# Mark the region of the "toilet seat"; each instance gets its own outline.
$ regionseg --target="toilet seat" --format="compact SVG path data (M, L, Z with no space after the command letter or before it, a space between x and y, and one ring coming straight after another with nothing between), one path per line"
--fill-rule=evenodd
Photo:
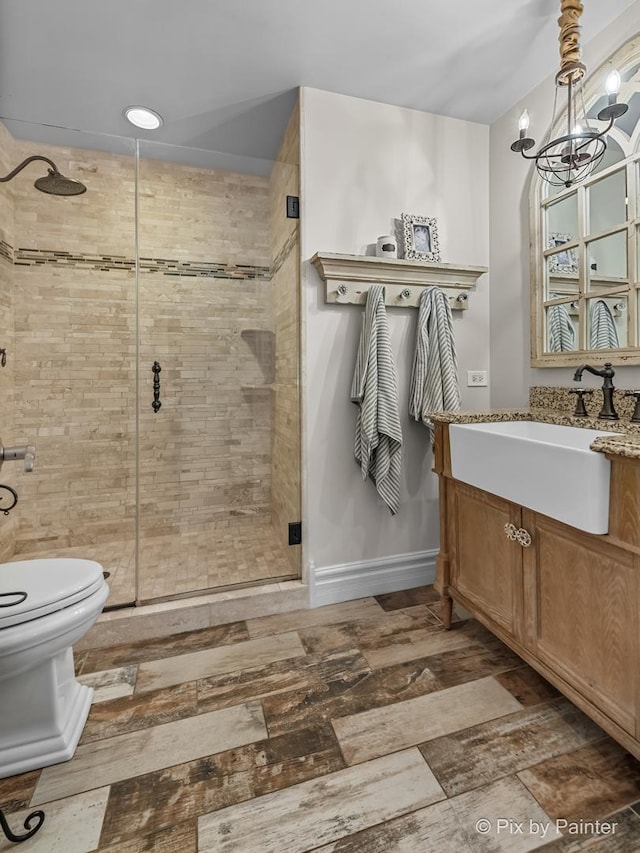
M102 565L92 560L66 558L52 558L6 563L0 565L0 593L26 593L26 598L18 594L10 606L0 608L0 630L31 621L81 602L101 588L104 582ZM5 604L13 600L4 598Z

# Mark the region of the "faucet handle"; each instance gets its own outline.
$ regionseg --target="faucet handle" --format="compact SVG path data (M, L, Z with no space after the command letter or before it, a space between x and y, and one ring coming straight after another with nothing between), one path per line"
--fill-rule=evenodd
M24 462L24 472L32 472L34 468L36 452L36 448L35 445L27 445L25 449Z
M574 413L574 417L587 417L588 413L585 406L584 400L584 396L593 394L593 389L581 388L576 388L574 389L570 389L569 393L577 395L576 405Z
M632 423L640 423L640 390L635 390L624 393L623 397L635 397L636 401L635 407L631 419L630 419Z

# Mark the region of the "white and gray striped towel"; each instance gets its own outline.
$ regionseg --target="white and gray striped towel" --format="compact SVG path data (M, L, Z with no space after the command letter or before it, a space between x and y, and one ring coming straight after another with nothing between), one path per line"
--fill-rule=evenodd
M457 378L457 363L451 310L446 294L437 287L424 288L420 298L413 368L411 378L409 401L409 411L416 421L422 420L429 430L430 437L433 441L434 427L426 415L430 412L452 410L459 410L461 401Z
M591 310L590 321L590 349L597 349L618 348L620 345L614 319L608 304L601 299L594 302Z
M351 399L358 407L355 435L354 457L360 464L363 480L371 477L379 494L385 502L393 515L397 514L399 506L402 437L399 414L397 373L393 360L384 299L385 293L383 285L372 285L369 289L351 391Z
M575 330L566 304L558 304L548 307L547 320L550 352L571 351L576 349Z

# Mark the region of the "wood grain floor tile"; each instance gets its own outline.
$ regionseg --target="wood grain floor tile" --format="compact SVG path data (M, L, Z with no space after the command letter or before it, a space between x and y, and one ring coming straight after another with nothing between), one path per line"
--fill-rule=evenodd
M429 769L417 750L413 749L387 756L360 766L337 771L329 776L299 784L201 817L198 823L199 853L283 853L302 853L375 824L424 807L443 798L443 793Z
M182 719L199 713L196 682L188 682L158 690L110 700L93 705L79 743L84 744ZM242 704L244 699L232 704Z
M240 704L245 701L286 693L302 693L306 695L318 695L326 691L326 682L352 683L371 671L367 662L359 650L347 649L323 655L307 655L221 675L199 680L197 684L198 707L200 711Z
M552 821L517 777L508 777L492 784L457 796L448 801L454 810L471 849L476 853L525 853L543 846L559 836Z
M425 629L443 632L444 630L436 621L424 605L420 605L411 608L385 613L381 611L365 619L324 626L301 628L298 632L305 648L310 653L321 653L334 651L341 648L352 648L357 647L362 650L383 647L395 638L401 638L405 633Z
M613 831L599 827L580 826L564 828L563 838L544 847L544 853L638 853L640 849L640 819L629 809L610 815L605 822L611 825Z
M42 772L32 799L32 805L68 796L182 762L195 759L264 738L267 734L259 702L240 706L207 713L127 734L120 735L80 746L71 761L45 768Z
M251 638L264 637L273 634L288 632L310 627L363 619L379 614L383 611L374 598L364 598L318 608L301 610L251 619L247 620L247 629Z
M476 622L470 621L459 626L456 630L465 630L469 632L470 641L468 645L430 656L424 660L443 687L452 687L482 677L493 675L516 668L521 664L521 659L499 640L492 635Z
M77 658L77 665L81 674L165 658L186 653L244 641L249 638L245 623L241 621L197 630L180 633L169 636L80 652Z
M329 725L322 728L301 730L279 737L271 738L122 782L113 784L103 831L103 843L114 845L133 835L146 835L185 819L190 818L343 769L345 765L334 733Z
M374 596L375 599L385 611L391 611L428 603L434 603L440 601L440 596L431 585L400 591Z
M78 676L79 682L94 689L92 703L98 703L133 694L137 673L137 665L124 666L114 669L94 672Z
M328 679L325 683L305 689L288 692L263 698L262 703L269 732L273 735L291 731L304 726L314 725L370 709L389 705L439 690L441 686L425 664L424 659L372 671L355 672L339 678Z
M197 823L195 819L190 821L185 821L157 832L141 835L122 841L117 841L114 845L100 846L98 853L197 853Z
M305 651L296 632L290 632L241 642L140 664L136 686L136 693L152 690L183 682L254 667L260 664L265 664L280 660L304 656Z
M366 711L334 720L333 724L345 758L349 764L355 764L447 734L502 716L522 710L520 703L507 691L492 678L488 677L391 705Z
M595 820L606 816L636 802L640 796L640 763L609 737L598 742L547 760L519 773L519 777L546 811L555 819L562 818L569 820Z
M7 778L0 779L0 808L8 812L17 810L27 807L34 792L40 773L39 769Z
M97 848L109 792L108 788L104 787L61 800L47 803L45 809L45 819L41 829L30 839L24 842L24 849L32 853L89 853ZM13 831L19 834L24 831L23 823L32 808L7 816ZM16 844L10 843L0 832L0 851L16 850Z
M544 705L526 708L522 711L465 729L420 745L421 751L448 796L453 796L515 773L548 758L564 753L601 739L604 734L601 729L566 699L561 698Z
M526 707L544 703L557 698L561 695L557 689L530 667L526 665L518 668L497 674L496 679Z
M390 638L386 645L375 648L367 648L363 652L371 668L378 668L402 662L426 657L469 646L472 641L465 631L446 631L441 628L427 628L397 634Z
M467 844L456 815L448 802L439 802L426 808L413 811L406 815L374 826L317 849L314 853L472 853L472 849Z

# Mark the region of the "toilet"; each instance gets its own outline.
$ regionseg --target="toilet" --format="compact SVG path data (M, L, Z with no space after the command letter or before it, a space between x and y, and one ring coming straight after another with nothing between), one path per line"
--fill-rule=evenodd
M93 690L75 679L72 645L85 635L101 613L109 592L101 564L90 560L59 558L29 560L0 564L0 779L70 759L74 753L89 713Z

